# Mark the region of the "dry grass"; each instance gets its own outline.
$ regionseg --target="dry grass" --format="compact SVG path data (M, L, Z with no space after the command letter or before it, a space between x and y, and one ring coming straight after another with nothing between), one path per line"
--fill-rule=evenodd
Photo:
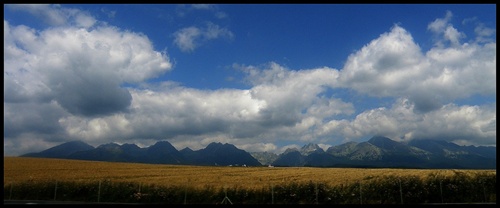
M4 157L4 186L14 183L29 181L83 181L108 180L118 182L133 182L145 184L153 184L161 186L186 185L201 189L206 186L212 186L217 188L238 186L250 189L268 187L272 185L286 184L293 182L299 183L312 181L325 183L333 186L361 181L367 178L387 175L400 176L407 176L412 175L425 178L431 173L436 173L445 176L450 176L458 172L462 172L466 174L472 174L480 172L488 172L496 175L496 170L463 170L397 169L341 168L281 167L220 167L198 166L168 165L107 162L72 160L17 157Z

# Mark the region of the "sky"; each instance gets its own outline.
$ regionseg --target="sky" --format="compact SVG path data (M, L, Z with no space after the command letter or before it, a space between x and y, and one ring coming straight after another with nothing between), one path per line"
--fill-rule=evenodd
M440 139L461 145L496 146L496 5L492 4L370 4L193 4L100 4L22 5L6 4L4 8L4 157L42 151L69 141L79 140L96 147L106 143L132 144L147 148L159 141L168 141L179 150L188 147L194 150L202 149L212 142L228 143L247 151L281 153L287 149L314 143L325 149L348 142L364 142L374 136L385 136L399 142L405 142L415 139Z

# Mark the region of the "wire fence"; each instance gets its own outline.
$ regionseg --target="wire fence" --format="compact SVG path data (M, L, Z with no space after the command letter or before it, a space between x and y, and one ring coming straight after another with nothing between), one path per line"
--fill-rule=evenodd
M447 177L436 175L425 179L415 176L408 176L404 177L392 176L368 177L353 183L330 186L325 182L315 181L304 183L293 183L272 184L260 189L248 189L238 186L218 188L211 186L203 188L195 188L187 184L183 186L159 186L152 184L121 182L114 182L110 180L89 181L85 182L49 181L42 182L38 181L4 184L4 200L40 200L57 202L58 201L74 201L88 203L148 203L171 204L437 204L460 203L496 203L496 174L486 174L471 176L463 174L457 174L451 177Z

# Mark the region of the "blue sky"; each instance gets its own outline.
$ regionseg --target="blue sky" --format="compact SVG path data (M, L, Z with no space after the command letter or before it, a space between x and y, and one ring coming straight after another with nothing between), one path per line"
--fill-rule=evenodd
M180 5L63 4L59 5L4 5L4 155L16 155L43 150L67 141L81 140L95 146L111 142L136 144L145 147L165 139L179 149L186 147L199 150L212 142L230 143L248 151L269 151L279 153L290 147L300 147L308 143L316 143L325 148L351 141L362 142L378 134L399 141L424 138L441 139L464 145L496 145L496 5L480 4L455 5L451 4L385 4L362 5L313 4L287 5L248 4Z

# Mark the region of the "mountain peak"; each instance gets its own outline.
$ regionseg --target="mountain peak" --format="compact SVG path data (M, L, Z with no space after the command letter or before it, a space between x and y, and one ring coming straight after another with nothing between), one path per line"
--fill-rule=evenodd
M250 152L251 156L258 160L261 164L265 165L269 165L273 163L279 156L277 154L270 152L264 151L266 152Z
M186 147L181 150L179 151L187 152L191 152L195 151L191 149L192 148Z
M389 142L394 141L390 139L390 138L382 136L373 136L372 138L367 141L370 142Z
M316 152L317 153L323 153L324 151L319 145L312 143L308 143L310 144L305 145L300 149L300 153L303 155L307 155L306 156Z
M368 143L370 143L380 148L385 149L394 149L401 145L403 145L399 143L386 137L380 136L375 136L368 140Z
M104 144L98 146L98 148L113 147L121 146L117 143L113 142Z
M165 151L174 152L178 150L172 145L172 144L167 141L158 141L153 145L147 148L150 151Z
M178 152L168 141L160 141L148 148L141 148L134 144L124 144L110 143L101 145L96 148L79 141L68 142L41 152L22 155L26 157L35 157L58 158L116 162L134 162L160 164L214 165L259 166L263 164L270 164L276 166L283 166L342 167L406 167L429 168L469 168L496 169L496 147L488 147L460 146L456 144L444 141L428 140L414 140L407 142L397 142L386 137L376 136L365 142L349 142L328 148L326 152L316 144L310 143L300 148L289 148L281 155L269 154L249 153L231 144L216 142L210 143L206 148L194 151L187 147Z
M206 147L195 152L196 157L191 160L194 161L198 164L209 165L217 164L218 165L242 165L259 166L261 165L258 160L251 156L251 154L243 150L239 149L235 146L227 143L223 144L219 142L212 142Z
M294 147L295 148L288 148L281 154L284 154L282 155L287 154L291 152L300 152L299 149L298 149Z
M227 143L223 144L219 142L212 142L203 149L205 151L212 151L229 150L233 150L237 149L234 145L230 144Z
M313 143L309 143L305 145L301 148L303 149L312 148L319 148L319 146L317 144Z
M62 158L66 157L74 152L83 151L94 149L94 147L82 141L77 140L75 141L70 141L62 144L37 153L30 153L20 156L24 156L28 157L32 156L37 157L45 157Z

